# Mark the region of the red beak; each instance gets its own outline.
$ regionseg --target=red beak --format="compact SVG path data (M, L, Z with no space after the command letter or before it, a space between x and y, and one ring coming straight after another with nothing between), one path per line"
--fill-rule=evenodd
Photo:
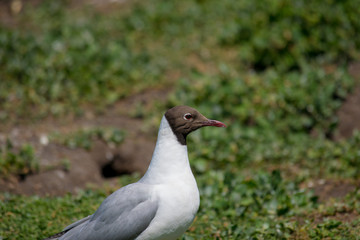
M221 127L225 127L227 126L223 123L219 121L215 120L208 120L203 122L203 126L210 126Z

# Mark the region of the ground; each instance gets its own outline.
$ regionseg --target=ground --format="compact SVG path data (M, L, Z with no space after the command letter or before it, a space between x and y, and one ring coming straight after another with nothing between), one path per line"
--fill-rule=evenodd
M62 195L68 192L73 193L91 184L97 186L101 185L110 180L114 176L136 172L143 174L146 170L150 160L156 139L156 124L150 124L153 129L149 128L143 117L134 117L134 109L140 104L145 108L150 106L156 101L164 101L172 90L165 89L150 89L117 102L114 106L108 108L100 115L93 112L92 108L85 109L85 114L81 117L75 117L56 118L50 117L39 122L21 121L8 123L0 126L0 144L4 144L8 137L16 147L24 143L29 143L36 148L36 155L40 162L40 173L29 175L24 178L14 177L0 180L0 191L7 191L20 194ZM124 142L118 147L110 146L101 141L96 141L93 147L89 150L79 148L73 149L53 142L41 143L41 139L47 138L54 132L65 134L77 130L92 127L113 127L127 130L127 135ZM350 137L354 129L360 129L360 86L357 86L337 113L339 121L337 130L334 136L334 140ZM340 187L338 182L330 181L325 184L318 184L314 189L321 199L334 196L339 197L343 196L352 189L353 185L344 188ZM13 15L17 14L16 4L20 4L20 9L22 1L0 1L0 18L3 23L10 24L16 24L13 20ZM215 67L201 62L194 56L190 56L188 61L200 72L208 72ZM353 63L348 70L357 79L360 75L360 63ZM101 1L92 0L88 2L105 11L109 3L105 4ZM69 162L70 168L64 168L61 162L66 158ZM41 1L33 0L31 4L37 4ZM125 6L128 1L119 1ZM74 7L83 3L74 2ZM336 189L341 191L333 191L328 189Z
M63 195L68 192L75 193L82 189L89 187L97 188L107 184L118 185L116 176L136 172L141 175L146 171L156 142L157 127L161 117L160 113L153 122L141 114L136 114L136 109L140 104L143 109L149 108L157 101L165 101L171 92L170 88L150 88L140 93L123 99L99 113L93 112L90 106L84 110L84 114L80 117L69 117L59 118L49 117L40 121L33 122L25 120L10 122L0 125L0 145L4 145L7 138L17 147L29 142L36 150L36 156L40 162L40 169L38 173L28 175L24 177L16 176L0 179L0 191L27 195L54 196ZM73 149L58 143L48 140L54 132L61 134L66 134L77 130L92 127L110 127L127 130L125 141L117 147L98 140L94 144L92 148L88 150L80 148ZM360 86L358 85L348 97L337 113L339 121L333 140L337 141L350 136L355 129L360 129ZM303 184L301 188L313 189L320 203L325 203L332 198L340 199L360 186L358 181L330 179L311 179L311 181ZM357 213L345 209L331 216L327 216L321 213L317 213L310 217L316 223L322 222L324 218L333 218L346 222L350 222L358 217ZM199 72L210 72L214 67L210 64L205 63L198 59L195 55L191 55L187 61ZM11 19L12 10L2 7L13 1L0 1L1 16L0 20L12 24ZM355 63L350 66L350 72L356 79L360 79L360 63ZM101 1L91 0L100 5ZM63 164L64 160L68 161L68 164Z
M155 145L157 129L143 128L147 124L143 118L130 117L129 109L133 109L141 102L145 107L151 105L153 101L165 100L169 93L168 89L151 89L137 95L122 100L99 116L95 116L90 112L83 117L74 119L48 119L38 123L9 124L0 126L0 141L4 143L6 136L19 145L25 142L30 142L35 148L42 167L40 173L28 176L24 179L18 178L2 179L0 183L0 191L7 191L20 194L62 195L68 192L75 192L89 185L100 186L106 182L111 181L111 177L136 172L143 174L147 168ZM124 143L118 148L112 148L98 140L90 150L78 149L73 149L51 142L45 145L40 144L40 138L48 135L55 131L65 133L81 128L94 126L99 127L114 127L128 130ZM356 87L338 112L339 124L335 139L347 138L354 129L360 129L360 87ZM319 180L312 186L321 201L330 197L342 197L355 188L354 183L346 183L334 181ZM353 76L359 76L360 64L353 64L350 69ZM65 169L59 164L64 159L69 159L71 168ZM60 165L54 169L46 170L49 165Z
M360 91L360 84L353 91L353 92L346 100L342 106L339 110L337 114L339 119L338 130L335 135L335 139L338 140L342 138L350 137L355 129L360 129ZM359 79L360 75L360 64L358 63L350 66L349 71L355 78Z
M62 195L68 192L75 192L85 187L89 184L100 185L110 178L118 175L136 172L143 173L145 172L151 158L152 152L155 146L157 130L149 128L145 129L147 124L143 118L129 117L129 109L134 109L136 104L143 103L144 107L157 100L162 100L166 97L168 93L167 89L151 89L140 94L127 98L110 108L100 116L95 117L92 113L87 114L83 117L75 119L50 119L37 123L31 123L15 124L9 123L0 127L0 143L3 145L7 137L13 142L15 146L19 146L24 143L29 143L36 148L36 154L40 162L40 173L27 176L23 179L19 177L12 177L9 179L2 179L0 183L0 191L7 191L20 194L58 195ZM91 127L112 127L127 130L125 141L117 148L108 145L101 141L96 141L92 148L89 150L79 148L71 149L67 147L56 143L50 142L46 144L42 144L40 139L46 137L55 132L63 134L80 129ZM70 163L69 169L64 169L61 163L64 159L68 159ZM49 166L59 166L54 168Z

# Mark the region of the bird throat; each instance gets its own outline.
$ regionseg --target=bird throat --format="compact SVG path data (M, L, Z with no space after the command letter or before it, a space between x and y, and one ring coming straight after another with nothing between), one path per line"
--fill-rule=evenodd
M186 143L186 136L188 136L181 133L178 133L174 132L174 130L172 129L174 133L177 138L177 140L178 140L180 144L184 145L188 145Z

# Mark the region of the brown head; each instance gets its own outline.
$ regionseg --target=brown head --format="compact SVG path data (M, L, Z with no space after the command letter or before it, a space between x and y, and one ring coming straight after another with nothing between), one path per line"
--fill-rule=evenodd
M186 145L186 138L188 134L200 128L205 126L226 127L222 122L216 120L212 120L208 119L195 109L187 106L177 106L168 110L165 114L165 116L178 140L181 144Z

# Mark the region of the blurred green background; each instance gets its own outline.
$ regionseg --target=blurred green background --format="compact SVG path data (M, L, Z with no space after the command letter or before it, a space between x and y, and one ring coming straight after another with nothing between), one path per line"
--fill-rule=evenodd
M349 67L360 59L360 0L314 0L277 0L249 1L241 0L125 1L121 3L94 1L90 4L67 1L10 1L1 3L10 7L9 20L0 24L0 121L9 125L25 122L40 122L50 118L83 117L87 111L99 117L117 103L149 89L167 89L166 101L156 101L146 108L139 103L132 116L141 117L156 129L163 111L174 105L190 105L211 118L221 120L229 126L225 129L203 129L189 136L189 151L192 167L201 192L201 206L196 220L182 239L359 239L360 233L360 166L360 135L356 130L352 136L335 141L339 123L337 112L357 84L359 76L349 75ZM0 207L0 239L39 239L55 233L71 222L92 213L112 189L85 190L75 196L49 197L25 196L2 193ZM0 164L2 175L36 172L38 167L31 146L25 146L17 153L9 143L1 147ZM312 186L319 181L330 188L345 186L350 190L332 197ZM139 175L119 177L121 184L135 181Z

